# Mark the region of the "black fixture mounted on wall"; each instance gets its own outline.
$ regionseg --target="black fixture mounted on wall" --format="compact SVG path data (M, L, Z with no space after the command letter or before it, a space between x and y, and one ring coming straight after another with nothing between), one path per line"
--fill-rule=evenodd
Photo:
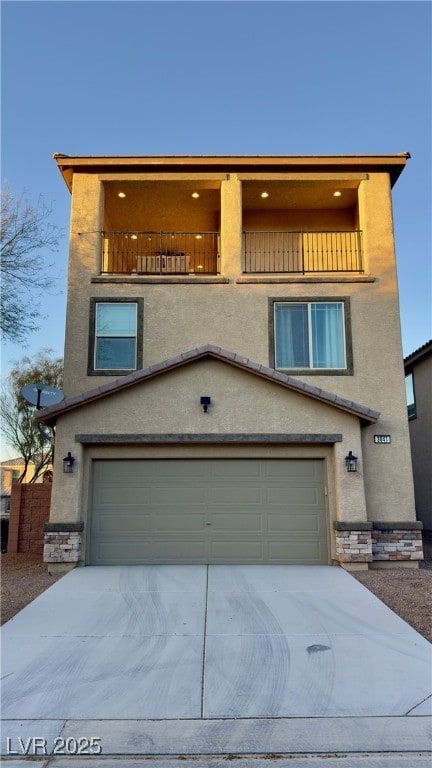
M357 456L353 455L352 451L350 450L348 454L345 458L346 467L348 472L356 472L357 470L357 463L358 459Z
M211 397L209 396L201 396L200 399L200 403L203 408L204 413L207 413L209 408L211 404Z
M66 457L63 458L63 472L68 474L73 473L73 465L75 461L75 459L72 455L70 451L69 451Z

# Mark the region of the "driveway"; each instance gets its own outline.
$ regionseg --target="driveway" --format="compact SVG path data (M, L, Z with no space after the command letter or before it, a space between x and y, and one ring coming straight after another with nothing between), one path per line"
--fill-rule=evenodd
M101 566L76 569L61 579L2 628L3 726L3 753L21 738L43 734L49 744L60 733L71 738L101 738L103 754L205 754L294 751L374 750L402 744L401 751L427 749L427 715L431 714L431 645L341 568L290 566Z

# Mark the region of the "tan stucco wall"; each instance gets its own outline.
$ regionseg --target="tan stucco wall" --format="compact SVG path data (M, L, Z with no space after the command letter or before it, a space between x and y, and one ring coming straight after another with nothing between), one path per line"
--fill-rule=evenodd
M101 183L95 175L75 174L71 226L71 261L68 301L65 373L65 394L69 395L87 390L107 381L107 377L87 377L87 370L90 297L144 297L144 367L205 343L219 345L265 365L269 365L269 297L306 298L350 297L354 370L352 376L302 376L303 380L380 411L381 417L377 425L362 430L361 445L345 445L361 456L361 476L365 486L367 512L370 520L410 520L415 518L413 487L407 423L389 178L387 174L377 172L360 182L358 194L358 225L363 231L365 269L372 282L362 282L342 275L338 278L333 275L331 284L322 277L315 282L299 276L290 282L270 283L261 281L255 284L235 282L241 275L241 184L235 173L221 182L221 272L230 282L226 284L150 284L132 280L118 284L109 281L92 283L91 278L98 275L99 236L90 232L102 229L103 196ZM170 391L167 431L176 431L179 416L174 405L178 394L171 378L164 383L159 379L157 386ZM309 400L306 409L302 407L302 432L315 415ZM114 408L112 414L106 414L107 424L116 423L116 431L126 431ZM373 434L391 434L391 445L373 445ZM257 417L252 409L246 410L242 417L249 432ZM218 415L216 405L210 418L224 421L227 410ZM88 427L78 426L75 431L89 431ZM155 432L163 429L157 421ZM185 393L185 402L193 395Z

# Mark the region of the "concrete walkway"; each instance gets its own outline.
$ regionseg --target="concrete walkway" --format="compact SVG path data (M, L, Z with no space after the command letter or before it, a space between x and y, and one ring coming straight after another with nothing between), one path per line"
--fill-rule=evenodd
M251 764L259 768L258 755L277 754L317 760L320 754L346 753L353 757L368 752L385 761L400 753L421 765L431 745L431 645L342 569L329 567L271 566L124 566L78 568L64 577L2 628L2 753L18 766L28 753L39 756L43 766L56 745L62 751L48 764L60 768L73 752L82 754L78 765L99 765L98 752L101 747L104 767L109 768L106 755L131 767L136 756L153 756L151 764L162 766L162 756L194 755L193 765L199 768L198 756L209 756L203 765L215 765L216 756L233 755L250 756Z

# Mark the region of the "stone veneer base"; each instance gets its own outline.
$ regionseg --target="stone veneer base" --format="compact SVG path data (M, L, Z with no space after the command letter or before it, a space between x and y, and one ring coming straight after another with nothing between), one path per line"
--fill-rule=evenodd
M370 568L401 567L418 567L418 561L423 560L422 529L422 523L417 521L397 522L383 522L379 521L360 523L352 523L336 521L334 524L336 545L336 561L341 565L349 570L358 570L355 565L370 563Z
M403 562L417 562L424 559L422 537L422 523L417 521L409 522L384 522L376 521L373 523L372 540L372 551L374 563L379 562L384 562L398 565Z
M50 564L76 564L81 558L81 548L82 538L81 534L83 530L84 525L81 521L80 523L46 523L44 526L44 545L43 562Z
M348 570L365 570L368 563L372 562L372 523L364 522L357 522L349 523L336 521L334 524L335 534L335 545L336 561L341 565Z

